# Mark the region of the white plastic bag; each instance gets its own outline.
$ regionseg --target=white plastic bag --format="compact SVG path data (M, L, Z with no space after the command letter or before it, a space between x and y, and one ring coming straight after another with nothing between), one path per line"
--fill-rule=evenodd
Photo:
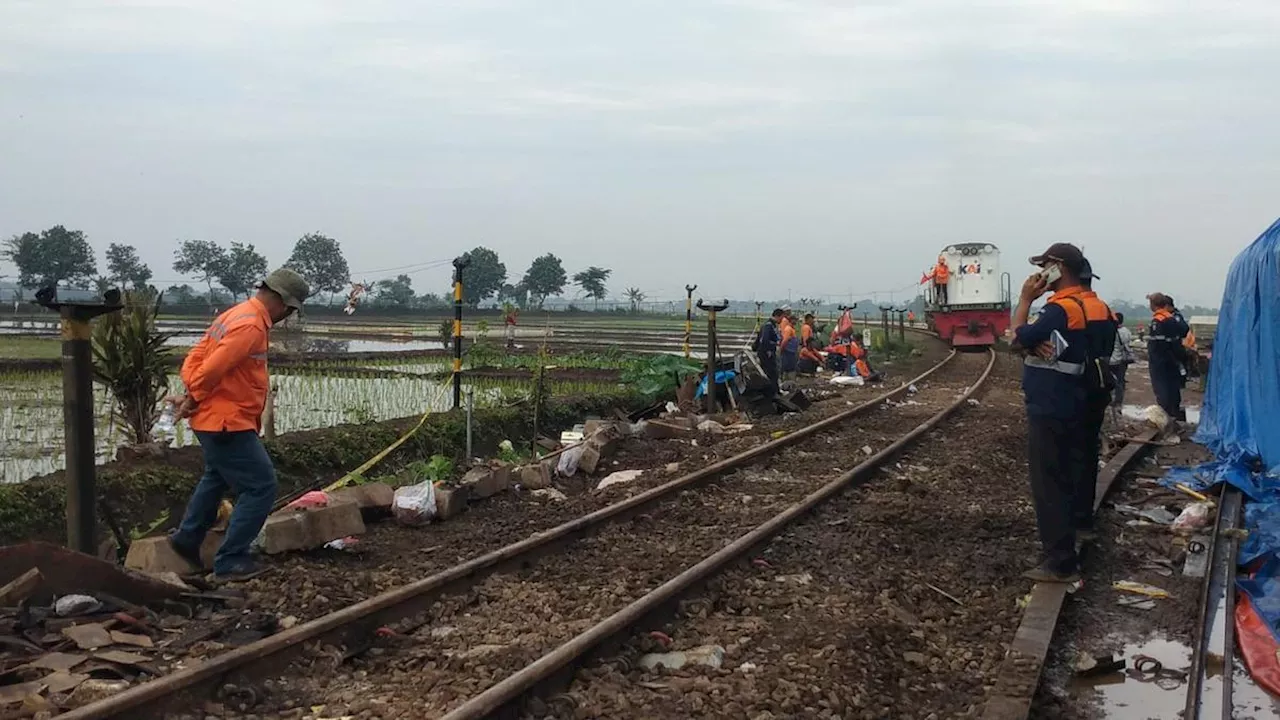
M559 458L556 471L559 476L564 477L570 477L576 474L582 456L585 448L585 444L580 443L570 447L562 452Z
M1214 504L1205 502L1197 502L1186 506L1172 524L1171 529L1174 533L1183 534L1190 534L1209 526L1214 518L1213 513Z
M429 523L437 515L434 486L430 480L421 483L396 489L393 496L393 515L398 523L408 526L419 526Z

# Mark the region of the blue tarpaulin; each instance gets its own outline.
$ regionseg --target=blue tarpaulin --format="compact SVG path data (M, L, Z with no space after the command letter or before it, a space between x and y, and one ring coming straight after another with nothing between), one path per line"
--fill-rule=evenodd
M726 384L736 377L736 372L732 370L718 370L715 374L715 381L716 385L721 385ZM706 378L704 374L697 387L695 394L695 399L702 397L706 390Z
M1250 463L1259 458L1271 471L1280 471L1280 370L1280 224L1280 219L1236 257L1229 270L1215 334L1208 384L1195 440L1207 446L1220 459Z
M1212 450L1217 460L1194 468L1174 468L1165 476L1165 484L1183 484L1199 490L1224 482L1240 489L1247 499L1243 519L1250 534L1239 550L1241 566L1259 564L1252 578L1240 580L1238 584L1275 638L1280 639L1280 411L1280 287L1280 219L1272 226L1236 257L1229 270L1216 329L1207 388L1195 440Z

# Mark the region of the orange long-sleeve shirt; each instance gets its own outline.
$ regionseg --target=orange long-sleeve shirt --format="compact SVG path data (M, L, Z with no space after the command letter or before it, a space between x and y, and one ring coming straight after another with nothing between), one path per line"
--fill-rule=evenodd
M269 386L267 364L268 339L272 321L266 308L257 298L251 298L221 314L187 355L181 370L181 377L191 398L199 404L189 421L190 427L195 431L209 432L259 430Z

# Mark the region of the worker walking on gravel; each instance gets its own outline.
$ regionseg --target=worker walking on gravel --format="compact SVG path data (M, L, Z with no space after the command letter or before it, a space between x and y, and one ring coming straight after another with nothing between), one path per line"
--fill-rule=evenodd
M1187 323L1175 312L1171 298L1161 293L1154 293L1148 297L1153 316L1147 334L1150 379L1158 404L1173 421L1185 421L1185 414L1181 406L1181 393L1184 369L1183 365L1184 349L1182 344L1189 331Z
M189 499L182 525L169 538L176 553L201 568L200 548L215 520L224 495L231 491L236 497L226 534L214 561L214 576L217 581L246 579L260 573L249 549L261 530L277 497L276 473L258 434L269 387L267 364L270 328L301 308L310 291L307 282L294 271L282 268L270 274L259 286L255 296L219 315L187 356L180 372L188 394L173 399L179 417L187 417L204 453L204 474Z
M1092 289L1092 283L1097 278L1089 261L1084 259L1080 278L1083 289L1078 298L1072 298L1085 313L1088 344L1088 363L1084 377L1087 396L1086 407L1086 455L1077 484L1073 507L1073 522L1077 545L1091 543L1097 538L1093 526L1094 503L1102 448L1102 431L1107 411L1113 400L1115 382L1111 367L1111 360L1116 344L1116 328L1111 310Z
M1013 317L1015 332L1014 348L1024 356L1023 386L1027 416L1029 477L1044 556L1043 563L1023 575L1035 581L1073 583L1080 580L1073 519L1076 484L1085 455L1087 395L1083 378L1088 357L1087 321L1084 308L1077 301L1083 290L1079 276L1085 268L1082 252L1072 244L1058 243L1029 261L1042 268L1024 281ZM1054 292L1033 322L1030 318L1030 305L1050 289Z

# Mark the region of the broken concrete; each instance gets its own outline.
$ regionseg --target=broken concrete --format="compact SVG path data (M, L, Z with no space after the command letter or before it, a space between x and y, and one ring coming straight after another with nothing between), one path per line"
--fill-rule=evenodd
M664 420L649 420L645 426L645 435L651 439L690 439L697 436L696 430L688 425Z
M469 497L473 499L486 499L508 488L501 483L501 478L492 468L485 466L474 468L466 473L458 485L468 490Z
M367 519L380 519L390 514L394 498L394 489L386 483L377 482L345 487L329 493L333 503L350 502L355 503L360 509L363 516Z
M595 473L602 459L602 453L593 444L589 443L583 447L578 464L578 469L589 475Z
M548 465L548 463L539 463L525 466L520 469L520 483L525 489L534 490L544 489L551 486L551 469Z
M262 551L267 554L277 554L285 552L318 548L333 540L364 533L366 529L363 520L360 507L354 502L341 502L324 507L278 513L268 518L260 536Z
M453 487L437 486L435 490L436 513L439 520L447 520L459 515L467 509L468 503L468 490L463 487Z

